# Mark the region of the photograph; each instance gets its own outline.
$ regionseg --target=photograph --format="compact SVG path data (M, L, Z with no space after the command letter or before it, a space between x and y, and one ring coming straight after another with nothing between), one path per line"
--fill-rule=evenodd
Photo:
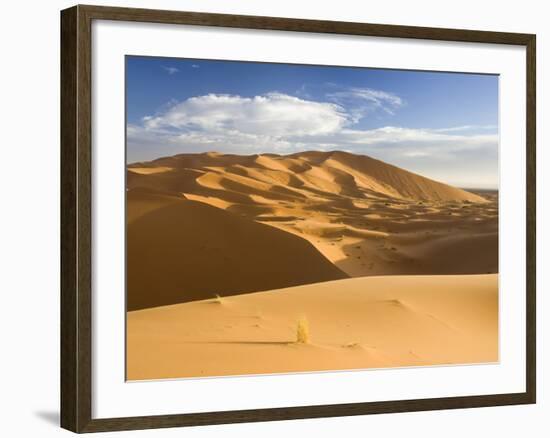
M128 381L352 370L499 363L499 75L491 74L405 70L329 65L290 64L228 60L125 56L126 160L126 377Z

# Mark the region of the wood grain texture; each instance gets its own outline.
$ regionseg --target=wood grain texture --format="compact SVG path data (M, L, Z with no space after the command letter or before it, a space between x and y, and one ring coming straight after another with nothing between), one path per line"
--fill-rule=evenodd
M205 26L305 32L373 36L395 38L405 38L472 42L519 45L527 45L532 35L526 34L458 29L446 29L440 28L345 22L257 16L157 10L93 6L80 6L81 10L95 19L142 22L196 25Z
M526 351L527 358L526 375L526 391L532 403L536 403L536 39L535 35L531 35L526 45L526 73L527 81L526 98L527 102L526 111L526 175L527 180L526 209L527 232L526 241L526 294Z
M535 76L536 40L535 35L471 30L448 29L266 17L89 6L76 6L61 12L61 426L75 432L91 432L296 419L491 406L534 403L536 399L536 337L535 246L536 208L535 204L536 80ZM92 419L92 406L91 245L92 241L91 196L92 149L91 143L91 24L94 19L288 31L468 42L518 45L527 47L527 139L527 286L527 347L526 392L507 394L299 407L107 419Z
M77 357L78 348L77 337L78 328L77 324L76 293L77 272L76 265L77 254L76 243L77 236L76 221L76 199L77 194L76 179L76 130L77 126L76 113L76 56L77 52L76 47L77 38L76 31L76 8L71 8L63 13L61 19L61 133L61 249L61 343L60 347L61 363L61 395L60 399L61 407L61 426L71 430L77 429L76 414L76 407L78 403L78 392Z
M61 19L61 177L62 185L61 200L61 426L73 431L82 431L91 419L91 297L91 102L91 22L82 12L80 7L74 7L62 12Z

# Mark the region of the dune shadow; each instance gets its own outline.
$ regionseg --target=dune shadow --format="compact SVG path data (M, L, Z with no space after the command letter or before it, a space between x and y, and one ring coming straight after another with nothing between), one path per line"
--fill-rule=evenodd
M208 344L216 344L249 345L291 345L296 343L292 341L191 341L185 343Z
M127 226L127 307L128 311L212 298L217 294L227 296L341 279L349 277L329 261L308 241L285 231L200 202L181 200L160 207L141 216ZM129 198L129 202L137 203L141 200Z
M299 220L299 218L295 216L257 216L254 218L256 221L265 222L287 222Z

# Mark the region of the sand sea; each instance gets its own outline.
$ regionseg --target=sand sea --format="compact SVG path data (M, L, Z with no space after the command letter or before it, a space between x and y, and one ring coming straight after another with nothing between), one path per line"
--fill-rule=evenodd
M232 155L216 153L183 154L127 165L127 378L131 380L451 364L498 362L498 193L494 191L466 191L424 177L366 156L347 153L310 151L287 155Z

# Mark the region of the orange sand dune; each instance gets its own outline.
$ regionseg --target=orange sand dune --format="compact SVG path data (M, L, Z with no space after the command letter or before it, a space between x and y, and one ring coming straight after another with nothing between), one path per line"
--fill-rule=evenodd
M242 156L213 153L185 154L127 166L127 371L129 379L145 379L490 362L498 361L498 192L473 193L449 186L368 157L339 152L306 152L284 156L273 154ZM296 343L296 323L303 316L310 323L310 342Z
M217 294L225 296L345 278L345 274L324 257L306 240L286 232L205 204L143 189L129 189L127 193L128 208L127 245L127 309L132 310L214 297Z
M175 199L187 198L289 233L306 240L324 257L350 276L421 274L481 274L498 272L498 201L496 192L480 195L445 185L371 158L342 152L304 152L285 156L270 154L243 156L214 153L184 154L129 166L127 180L130 191L146 190ZM144 202L128 197L128 210L144 209Z
M204 300L129 312L127 320L127 378L131 380L165 378L233 375L446 364L498 362L498 277L494 275L437 276L402 276L354 278L223 298L219 300ZM296 326L298 319L306 317L309 324L310 343L296 344Z

